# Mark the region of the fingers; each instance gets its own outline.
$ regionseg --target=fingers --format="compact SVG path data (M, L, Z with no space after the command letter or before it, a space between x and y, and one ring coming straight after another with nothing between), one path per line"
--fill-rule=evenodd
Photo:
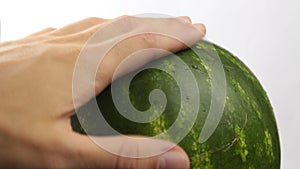
M90 17L74 23L70 24L51 33L53 35L59 36L66 35L75 34L90 28L94 26L105 22L107 19L100 18L94 17Z
M129 140L127 136L121 136L99 137L93 139L98 145L95 144L91 139L86 136L80 135L74 132L69 139L71 139L69 143L74 156L70 163L78 168L121 168L141 169L139 168L148 169L156 168L175 169L189 169L189 161L187 156L183 150L179 147L174 144L169 142L142 137L133 137Z
M204 24L198 23L193 24L194 28L195 26L204 36L206 33L206 29ZM187 16L180 16L179 18L184 20L185 22L192 23L191 18Z
M115 79L153 60L170 53L174 53L187 47L200 40L205 34L205 27L201 24L197 24L193 25L188 17L174 18L140 18L127 16L123 16L114 20L98 26L89 31L93 31L93 36L91 36L85 46L81 50L80 54L77 58L76 66L74 70L72 88L73 86L73 101L77 108L78 107L85 103L92 97L98 94ZM78 36L77 39L85 40L91 35L87 36L85 31L84 35ZM62 40L68 41L65 37Z
M193 44L201 39L205 34L205 26L201 24L192 25L188 19L186 22L186 17L180 18L141 18L124 16L107 23L100 29L93 34L93 35L82 49L78 59L77 60L73 78L73 100L76 106L77 107L83 104L92 97L98 94L115 79L153 60L169 53L173 53L183 49Z
M161 19L147 18L138 18L128 17L107 25L113 27L119 27L118 32L110 32L110 27L106 33L103 27L101 34L111 35L115 40L115 44L111 43L111 49L100 64L98 78L99 85L97 91L98 92L102 91L113 79L114 74L118 66L123 70L118 72L122 73L115 76L118 77L133 70L150 61L166 54L169 52L174 53L187 47L198 41L205 35L206 31L203 24L198 24L192 25L188 17L176 18L165 18ZM97 32L94 37L93 41L101 40L101 36L97 37ZM124 62L127 60L126 64L122 64L121 68L120 63ZM99 53L96 49L94 52Z

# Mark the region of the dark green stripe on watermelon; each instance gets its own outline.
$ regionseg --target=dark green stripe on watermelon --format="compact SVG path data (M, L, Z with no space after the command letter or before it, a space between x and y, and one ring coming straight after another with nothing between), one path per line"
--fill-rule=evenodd
M199 42L190 49L184 50L175 54L187 64L194 75L199 87L199 92L201 96L200 109L198 113L196 122L190 132L179 144L189 154L192 169L280 169L280 146L278 132L273 111L267 96L259 82L250 70L236 57L221 47L205 41ZM98 105L103 115L109 124L116 130L123 134L137 134L150 136L154 136L168 130L168 129L178 117L181 102L179 85L173 77L165 72L157 69L148 69L140 72L135 76L130 85L129 91L124 88L124 95L129 94L132 104L137 110L144 111L150 107L149 96L150 92L155 89L161 89L165 94L167 98L167 104L165 110L161 116L152 122L146 123L139 123L133 122L120 115L114 104L111 93L111 86L107 87L101 94L97 96ZM209 110L211 102L211 80L208 72L211 68L196 55L193 51L195 51L203 57L212 58L211 61L214 61L212 53L218 53L224 68L227 82L226 91L226 102L222 118L217 128L211 137L207 141L202 144L198 142L200 132L203 126ZM96 120L97 113L92 109L91 103L87 103L78 112L78 116L83 127L81 127L76 116L72 116L72 125L74 130L82 133L94 135L101 135L99 131L99 125ZM174 56L168 56L150 63L163 66L168 69L172 70L178 68L173 63ZM125 77L116 81L122 86L122 79L127 78ZM190 113L187 108L183 113ZM177 136L170 136L170 141L173 137ZM122 104L122 99L118 101Z

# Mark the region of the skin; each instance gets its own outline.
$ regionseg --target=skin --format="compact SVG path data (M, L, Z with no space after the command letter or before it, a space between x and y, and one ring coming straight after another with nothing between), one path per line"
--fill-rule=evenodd
M48 28L18 40L0 43L0 142L0 168L7 168L133 168L189 168L189 161L185 152L177 146L167 152L156 156L145 158L129 158L115 155L104 150L98 146L86 136L73 132L70 123L70 117L75 113L74 109L72 91L72 81L75 64L81 49L93 34L118 19L124 19L124 27L128 26L145 27L147 23L157 22L167 30L175 29L176 24L182 26L181 32L186 32L185 38L192 44L201 39L205 34L205 27L201 24L192 24L189 17L156 19L136 18L129 16L124 16L114 19L88 18L58 29ZM148 48L158 48L173 52L186 48L185 44L173 38L155 34L141 34L124 40L110 50L99 67L95 81L83 85L88 88L95 84L95 94L100 93L112 80L113 74L119 64L131 53ZM116 137L98 137L114 146L120 147L120 151L129 146L135 151L149 151L138 149L138 145L134 143L126 143L118 145L123 136ZM147 62L163 55L161 52L156 54L138 58L139 62L131 68L136 68ZM153 144L148 145L150 151L153 147L163 149L165 144L173 144L168 142L159 140L153 140ZM81 103L83 104L94 95L82 95ZM200 31L201 35L188 30L193 27ZM81 70L83 74L89 74L85 70ZM101 48L101 42L97 47Z

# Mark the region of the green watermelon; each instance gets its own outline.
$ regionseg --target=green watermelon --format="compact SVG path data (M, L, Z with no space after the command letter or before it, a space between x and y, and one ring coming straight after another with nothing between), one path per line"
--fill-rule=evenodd
M224 49L212 43L203 40L188 49L179 52L174 55L161 58L146 65L142 68L115 81L96 97L99 109L111 128L122 134L137 134L153 137L161 135L157 138L166 139L178 143L187 153L190 159L191 169L280 169L280 147L278 131L273 111L266 93L257 79L249 69L236 57ZM94 110L91 101L80 108L75 115L71 117L73 130L82 133L92 135L107 135L101 131L101 126L97 120L99 114ZM136 113L128 119L118 111L124 111L130 114L132 107L141 114L149 114L146 118L141 117L135 118ZM170 129L175 122L178 132L170 132ZM129 87L125 86L130 78ZM129 102L123 99L128 98Z

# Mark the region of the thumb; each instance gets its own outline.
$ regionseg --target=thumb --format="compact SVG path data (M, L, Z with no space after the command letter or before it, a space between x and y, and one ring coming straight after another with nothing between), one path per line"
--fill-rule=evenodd
M72 133L72 144L73 150L75 157L71 162L74 167L78 168L117 168L146 169L150 168L179 169L189 169L189 161L188 157L182 148L173 143L166 141L146 137L134 136L113 136L97 137L81 135L76 133Z

